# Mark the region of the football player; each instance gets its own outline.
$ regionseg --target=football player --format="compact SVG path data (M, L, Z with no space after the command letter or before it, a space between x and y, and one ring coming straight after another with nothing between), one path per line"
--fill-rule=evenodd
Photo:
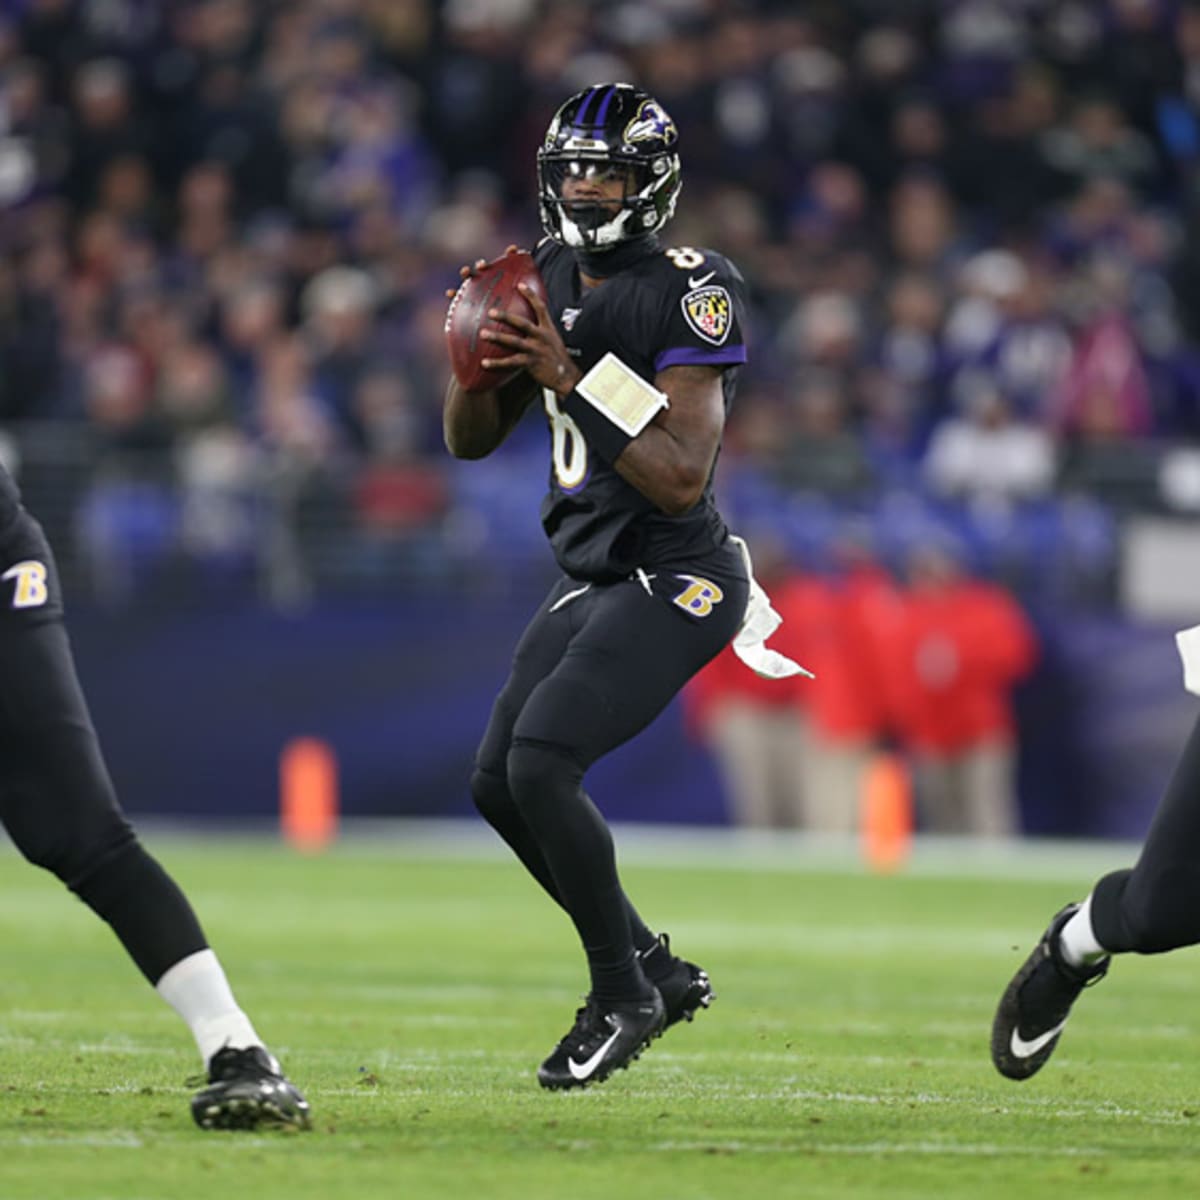
M1200 725L1197 721L1157 809L1135 867L1103 875L1082 902L1067 904L1054 918L1001 997L992 1028L991 1049L994 1066L1009 1079L1024 1080L1038 1072L1054 1052L1074 1004L1085 988L1100 981L1107 973L1112 955L1124 953L1160 953L1200 943L1200 872L1195 849L1200 841ZM1200 631L1200 627L1178 634L1188 690L1200 695Z
M235 1000L218 959L210 949L193 910L178 886L144 849L119 806L77 677L63 618L62 596L54 558L39 523L24 509L11 476L0 465L0 822L29 862L48 869L110 926L140 971L190 1028L205 1066L207 1084L192 1100L193 1119L203 1128L308 1127L309 1105L287 1079Z
M470 789L480 811L575 925L587 959L591 989L570 1030L537 1071L540 1084L551 1089L582 1088L629 1064L663 1029L707 1006L714 995L706 972L673 954L667 939L647 926L619 884L610 829L582 785L590 765L646 728L691 677L742 630L752 583L745 549L732 538L713 500L713 477L726 414L746 352L742 328L743 280L733 265L711 249L662 247L657 236L674 212L682 181L676 127L659 102L628 83L590 87L565 101L553 118L536 157L541 216L547 236L534 252L549 300L524 289L537 319L491 313L504 327L483 331L492 349L482 365L516 377L493 391L467 393L452 381L443 407L445 441L455 457L476 460L496 450L531 403L542 406L550 435L549 487L540 516L561 573L520 639L475 760Z

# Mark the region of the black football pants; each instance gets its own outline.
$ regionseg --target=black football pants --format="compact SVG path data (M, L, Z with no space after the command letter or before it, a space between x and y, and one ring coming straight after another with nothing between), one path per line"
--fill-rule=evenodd
M477 806L538 881L572 918L593 967L593 991L597 990L597 962L609 965L615 979L632 959L634 936L647 930L620 888L610 830L581 785L586 771L597 759L635 736L661 712L689 678L725 646L741 626L749 585L737 548L730 546L677 570L650 570L645 583L637 578L591 587L569 579L558 581L518 642L510 675L499 695L477 755L471 790Z
M61 595L52 555L38 524L25 516L0 547L0 821L25 858L52 872L112 927L134 961L152 984L181 959L207 945L187 899L158 863L145 852L119 806L77 677L62 614Z
M1099 944L1114 952L1160 953L1200 942L1200 720L1187 741L1172 778L1154 816L1139 859L1133 869L1114 872L1102 878L1095 887L1092 902L1092 924Z

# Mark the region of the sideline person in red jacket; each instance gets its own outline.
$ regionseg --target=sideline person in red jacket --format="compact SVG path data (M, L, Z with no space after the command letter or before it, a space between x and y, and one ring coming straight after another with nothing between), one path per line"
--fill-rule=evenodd
M1015 726L1012 704L1013 689L1032 669L1037 656L1036 635L1019 605L1004 588L967 575L952 548L928 543L915 549L908 560L908 590L903 635L897 639L893 676L898 687L900 731L912 758L921 829L932 832L970 834L992 837L1012 836L1020 829L1015 787Z
M895 727L894 697L887 671L889 649L903 626L903 597L894 580L875 559L866 539L846 536L833 547L837 573L821 583L817 598L792 587L777 594L776 606L784 620L784 628L805 629L804 661L816 678L807 684L808 707L803 772L805 801L810 827L826 832L851 834L859 829L865 776L885 736Z

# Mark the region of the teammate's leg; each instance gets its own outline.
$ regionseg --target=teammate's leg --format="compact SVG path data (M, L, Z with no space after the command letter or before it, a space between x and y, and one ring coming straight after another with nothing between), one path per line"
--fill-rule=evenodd
M73 669L65 631L58 622L0 631L0 675L7 683L0 693L0 818L17 847L30 862L52 872L112 927L133 961L153 985L175 963L206 948L204 936L189 903L159 865L146 853L120 810Z
M1200 942L1200 719L1190 735L1156 812L1135 868L1106 875L1096 885L1091 896L1091 920L1096 941L1109 952L1160 953Z
M214 1087L221 1084L217 1113L193 1112L200 1123L252 1125L265 1121L299 1124L307 1122L307 1104L284 1078L234 997L191 907L178 886L141 845L119 807L77 679L65 629L53 610L45 617L4 606L0 612L0 770L0 821L26 859L54 873L112 928L140 971L191 1028ZM53 577L52 561L41 537L30 531L32 546ZM226 1110L224 1100L236 1101L236 1111Z
M1053 1053L1072 1006L1084 987L1105 975L1112 953L1160 953L1200 942L1200 721L1195 725L1153 819L1136 867L1104 875L1081 904L1072 904L1058 914L1003 996L993 1028L993 1059L999 1071L1012 1078L1023 1079L1035 1073Z

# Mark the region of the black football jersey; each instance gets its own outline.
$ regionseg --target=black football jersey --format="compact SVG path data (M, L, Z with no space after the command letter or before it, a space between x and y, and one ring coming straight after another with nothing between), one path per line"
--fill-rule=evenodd
M19 492L14 480L2 464L0 464L0 539L9 531L16 521L21 510Z
M740 365L747 361L743 330L744 280L729 260L707 249L660 248L592 289L583 289L573 251L547 239L535 250L535 261L545 282L551 314L576 365L585 374L609 351L649 383L660 370L675 365L710 365L721 369L726 411L732 401ZM626 577L638 567L665 566L703 555L720 545L727 532L713 500L711 475L699 501L686 514L666 515L590 448L574 421L559 409L557 395L546 390L543 401L551 436L549 491L542 504L542 522L559 565L569 576L598 583Z

